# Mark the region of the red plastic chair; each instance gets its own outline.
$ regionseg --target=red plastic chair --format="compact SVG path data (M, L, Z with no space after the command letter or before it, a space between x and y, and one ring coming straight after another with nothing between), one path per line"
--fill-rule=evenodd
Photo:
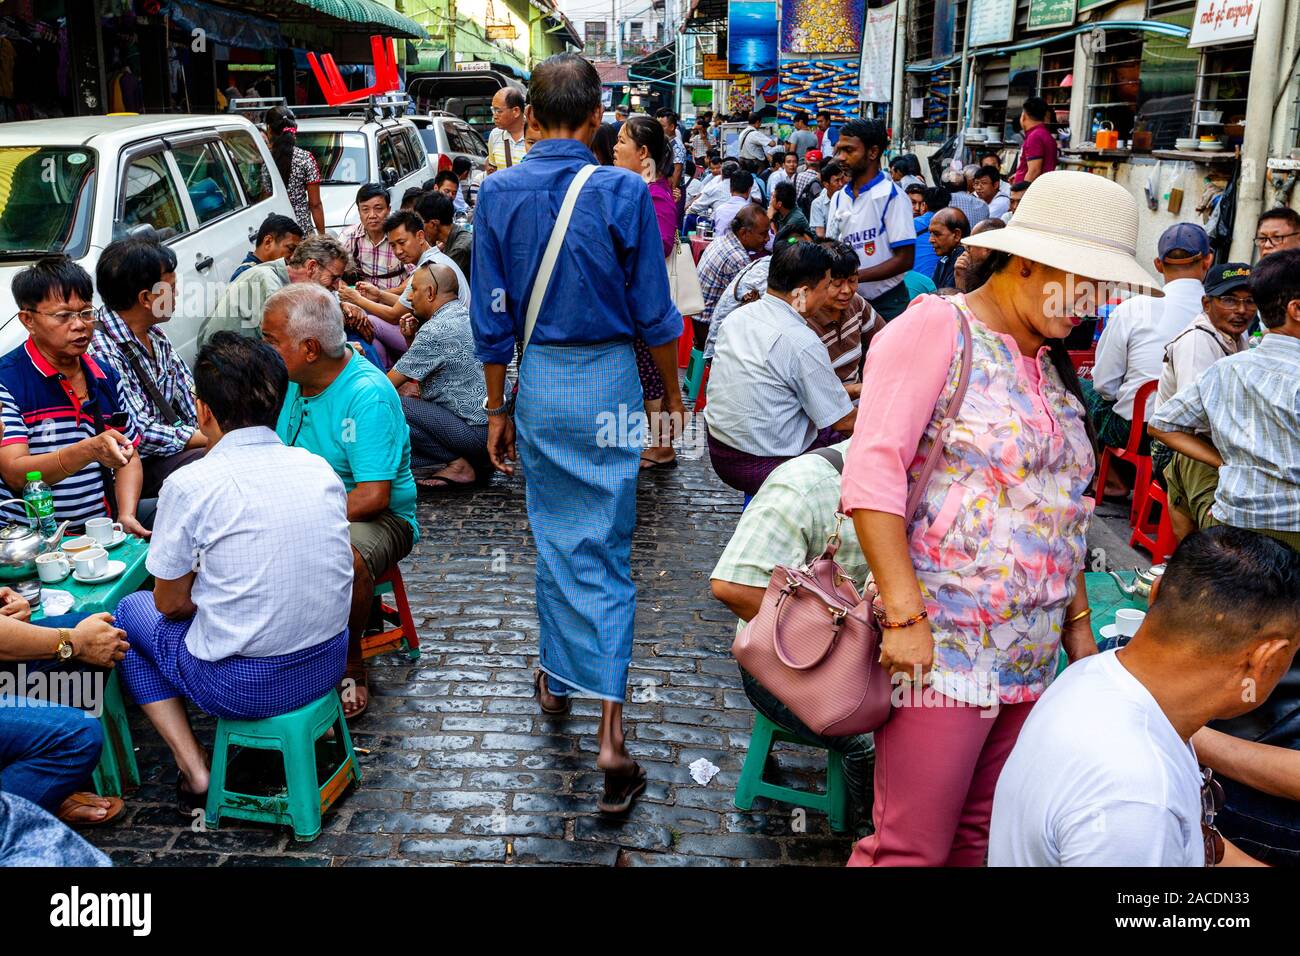
M381 612L386 628L378 633L363 636L361 643L362 658L365 659L394 650L404 650L413 661L420 658L419 638L413 620L399 566L395 566L375 581L375 595L381 599ZM390 590L395 604L390 604L382 599Z
M1136 472L1130 518L1130 524L1136 528L1139 514L1146 502L1148 488L1152 481L1151 474L1151 455L1140 452L1142 440L1146 433L1146 402L1159 384L1155 379L1140 386L1134 398L1133 415L1128 441L1124 449L1117 449L1107 446L1103 451L1095 482L1097 501L1102 499L1112 458L1122 460L1134 465Z
M374 34L370 39L376 81L370 88L349 91L331 54L325 54L318 60L314 52L307 52L308 63L321 89L327 105L340 105L365 99L372 95L380 95L401 90L401 84L397 69L394 41Z
M1144 503L1130 537L1130 546L1142 548L1150 553L1154 564L1165 563L1176 548L1178 542L1173 533L1166 491L1157 482L1152 480L1144 497ZM1150 512L1153 504L1158 504L1161 510L1158 521L1153 528L1150 522Z

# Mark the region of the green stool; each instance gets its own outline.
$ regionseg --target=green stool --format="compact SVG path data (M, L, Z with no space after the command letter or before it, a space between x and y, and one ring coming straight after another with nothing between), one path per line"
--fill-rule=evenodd
M703 377L705 365L704 355L701 350L693 348L687 368L683 391L684 403L693 401L698 392Z
M360 775L338 693L332 691L316 701L287 714L259 720L219 720L214 743L205 825L217 829L223 816L292 826L297 841L312 841L320 834L322 813L332 805L352 781L360 785ZM225 790L229 747L234 746L280 751L283 760L286 780L285 791L271 795L248 795ZM315 743L331 728L335 730L334 746L342 745L342 760L328 780L319 781Z
M140 779L117 670L109 671L104 687L100 719L104 742L100 760L93 774L93 785L96 793L102 796L122 796L125 789L139 787Z
M828 749L826 793L822 794L811 793L767 782L762 777L773 743L778 741L815 746L784 729L756 711L748 751L736 791L734 803L738 809L751 810L754 798L760 796L820 811L827 814L832 831L845 833L849 828L849 795L843 771L842 755Z

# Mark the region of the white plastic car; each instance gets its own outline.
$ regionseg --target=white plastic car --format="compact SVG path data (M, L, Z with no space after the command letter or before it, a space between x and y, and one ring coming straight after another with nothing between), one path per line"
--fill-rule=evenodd
M166 332L187 361L193 358L199 326L246 254L261 222L271 213L293 216L286 190L260 132L246 118L233 114L213 115L77 117L0 124L0 355L19 345L26 338L10 288L15 273L50 252L65 252L94 276L98 257L107 244L145 226L154 228L177 256L177 302Z
M302 108L294 110L298 114L296 144L313 154L320 169L321 178L320 191L327 229L334 232L359 221L355 198L359 185L370 182L383 183L388 189L393 210L398 209L403 194L408 188L420 186L435 175L419 132L411 121L405 118L368 118L354 115L312 115Z

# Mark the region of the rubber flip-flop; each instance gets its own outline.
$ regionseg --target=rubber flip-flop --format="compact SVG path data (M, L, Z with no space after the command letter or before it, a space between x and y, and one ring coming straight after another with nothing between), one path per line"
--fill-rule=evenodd
M454 481L441 476L433 476L427 478L417 479L416 484L421 487L446 493L464 492L473 490L479 486L475 478L468 481Z
M652 471L658 469L675 469L679 466L677 457L664 461L659 461L643 456L640 459L642 463L641 471Z
M545 672L539 669L535 674L534 683L535 693L538 699L539 707L543 713L550 715L563 715L569 713L571 703L570 698L566 695L559 698L564 702L559 709L549 709L542 704L542 682L546 677Z
M105 817L98 819L84 819L73 816L71 812L80 807L95 807L94 799L95 795L82 792L78 792L69 795L59 809L57 815L59 820L70 826L79 827L88 827L101 826L109 823L121 816L125 808L124 802L118 797L107 797L109 804Z
M634 771L629 775L620 775L612 778L621 783L618 791L610 791L611 774L605 773L605 789L597 805L599 811L604 814L615 815L626 813L631 807L637 796L645 790L647 785L647 777L643 767L634 763Z

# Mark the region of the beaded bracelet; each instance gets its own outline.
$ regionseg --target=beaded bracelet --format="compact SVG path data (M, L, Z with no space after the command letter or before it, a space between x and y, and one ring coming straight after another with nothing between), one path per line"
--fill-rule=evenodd
M890 621L885 618L883 610L877 613L878 622L882 628L889 629L899 629L912 626L928 618L928 612L923 609L917 614L903 621Z

